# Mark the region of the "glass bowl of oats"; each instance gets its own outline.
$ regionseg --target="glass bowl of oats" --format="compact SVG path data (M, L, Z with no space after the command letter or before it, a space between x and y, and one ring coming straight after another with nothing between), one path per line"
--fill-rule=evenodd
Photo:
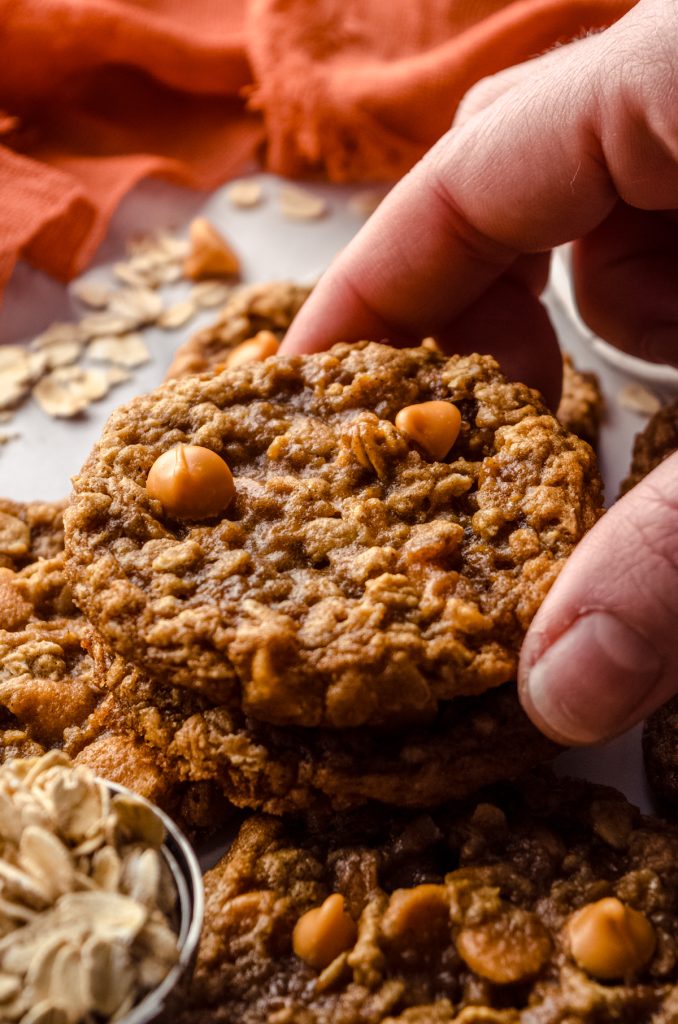
M189 842L162 811L123 787L101 780L83 766L74 766L62 751L52 751L40 757L12 760L0 767L0 1020L22 1024L106 1024L146 1024L165 1012L177 996L180 981L191 967L197 948L203 916L202 874Z

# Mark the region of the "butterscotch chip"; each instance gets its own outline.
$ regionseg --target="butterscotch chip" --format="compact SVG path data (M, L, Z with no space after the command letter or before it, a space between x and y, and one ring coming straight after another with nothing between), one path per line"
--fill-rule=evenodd
M190 249L183 263L183 271L185 276L192 280L225 276L229 277L239 275L240 263L236 254L228 243L211 222L204 218L197 218L191 222L189 230L190 238Z
M445 885L425 883L409 889L400 889L391 895L388 907L382 919L381 928L386 939L397 939L410 933L410 937L416 941L417 937L435 930L438 924L441 933L450 927L450 915L449 898Z
M391 814L373 810L354 815L314 816L304 821L256 816L246 821L229 854L205 877L206 916L195 976L178 1024L209 1020L224 1024L258 1024L262 1021L364 1024L424 1022L428 1024L516 1024L521 1021L616 1024L622 1021L670 1024L678 978L675 862L678 855L678 831L664 822L635 815L625 849L611 849L590 827L591 804L604 800L628 807L622 795L581 782L556 780L547 774L482 794L482 802L415 814ZM605 891L623 902L629 899L657 933L657 946L635 976L603 984L579 967L562 938L568 922L589 894ZM358 933L325 971L329 953L314 964L295 955L299 919L339 896Z
M292 939L293 948L296 956L312 967L321 970L330 965L339 955L352 947L356 938L357 930L354 922L344 909L344 896L338 893L334 893L326 898L321 906L309 910L299 918L294 928Z
M180 444L159 456L152 465L146 481L146 488L149 496L159 501L167 514L182 519L198 520L213 517L223 513L233 500L234 490L233 478L229 468L216 452L201 446ZM177 559L160 558L162 568L177 568Z
M614 897L607 897L579 909L568 922L567 930L571 953L581 968L594 977L606 980L622 979L637 975L647 964L652 957L656 946L656 936L653 926L644 914L626 905Z
M364 341L306 357L275 357L212 377L188 377L118 409L75 483L75 494L67 515L69 569L78 603L110 648L154 679L215 695L219 703L272 723L344 727L432 718L441 704L458 696L478 694L515 678L519 648L528 624L574 546L600 514L601 486L591 448L563 430L531 389L506 382L493 359L483 356L443 357L427 349L399 349ZM144 484L154 462L168 447L172 444L205 445L220 453L233 472L237 492L227 515L211 526L173 522L152 499ZM393 424L400 409L444 396L463 414L460 432L448 461L431 462L405 440ZM411 543L436 546L446 524L463 528L462 542L430 559L408 557ZM526 532L534 541L530 555L524 542ZM511 542L517 530L523 540L517 548Z
M228 353L223 367L230 370L250 362L261 361L276 353L279 346L279 341L271 331L259 331L254 337L243 342Z
M512 909L501 913L487 921L463 927L456 937L456 947L463 960L476 974L496 984L503 985L524 981L536 975L548 960L552 950L552 943L546 928L535 914L519 909Z
M447 456L459 433L461 426L461 413L451 402L437 401L430 401L408 406L399 411L395 419L396 428L417 444L434 459L441 460Z

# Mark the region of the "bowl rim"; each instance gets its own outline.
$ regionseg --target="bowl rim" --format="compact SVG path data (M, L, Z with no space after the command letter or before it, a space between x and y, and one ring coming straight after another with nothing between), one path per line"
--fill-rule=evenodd
M202 929L205 904L203 878L198 859L191 843L174 821L157 805L125 786L102 778L97 777L112 793L129 796L149 807L165 826L166 836L160 850L171 872L177 889L179 916L179 930L177 938L179 947L179 958L159 985L150 991L119 1020L117 1024L145 1024L155 1019L163 1008L168 996L175 988L183 974L191 965L196 954Z

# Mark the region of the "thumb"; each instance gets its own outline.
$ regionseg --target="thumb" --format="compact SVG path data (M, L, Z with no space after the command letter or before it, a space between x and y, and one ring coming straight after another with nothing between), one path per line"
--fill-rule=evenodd
M532 719L546 734L566 745L591 743L607 739L626 730L672 696L678 689L678 542L678 453L667 459L611 509L577 547L531 625L522 649L519 676L522 703Z

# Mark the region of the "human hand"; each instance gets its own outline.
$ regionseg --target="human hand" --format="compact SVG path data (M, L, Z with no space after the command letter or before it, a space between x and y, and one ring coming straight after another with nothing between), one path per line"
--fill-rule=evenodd
M452 351L493 351L509 376L539 387L554 406L559 392L560 359L553 331L537 297L547 278L549 249L574 239L573 268L578 307L594 331L624 350L653 361L678 364L678 6L674 0L644 0L604 33L586 38L480 83L466 98L454 127L392 191L373 217L325 275L288 334L282 352L310 352L342 340L369 337L411 342L431 332ZM678 620L678 456L673 456L617 504L579 545L533 622L523 646L519 680L524 706L543 731L566 743L588 743L618 734L678 690L678 651L673 636Z

